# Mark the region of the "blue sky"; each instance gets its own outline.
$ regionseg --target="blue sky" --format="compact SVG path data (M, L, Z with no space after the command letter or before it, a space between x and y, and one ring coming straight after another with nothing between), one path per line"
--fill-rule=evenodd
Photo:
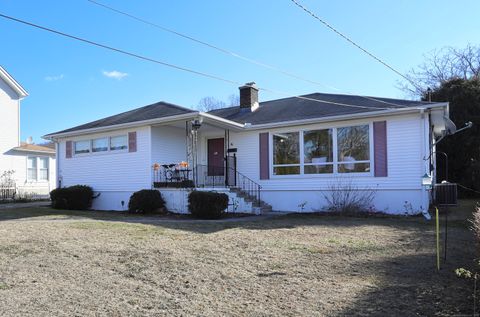
M396 86L401 78L364 54L295 6L290 0L194 1L123 1L101 0L106 4L153 22L249 57L278 67L325 85L320 86L303 82L226 55L116 14L83 0L53 1L4 0L0 2L0 13L9 15L78 36L170 63L219 76L239 82L255 81L259 86L296 95L314 92L349 93L399 98L407 97ZM42 135L162 100L190 107L195 106L202 97L211 96L225 100L232 94L238 93L238 86L185 73L77 42L6 20L0 18L0 32L3 44L0 50L0 64L19 81L31 95L22 101L21 135L23 139L32 135L37 143ZM334 26L402 72L406 72L423 61L423 55L445 46L465 47L468 43L478 45L480 30L480 1L436 1L432 0L388 1L381 0L361 1L334 1L298 0ZM260 100L267 100L286 97L270 93L261 93Z

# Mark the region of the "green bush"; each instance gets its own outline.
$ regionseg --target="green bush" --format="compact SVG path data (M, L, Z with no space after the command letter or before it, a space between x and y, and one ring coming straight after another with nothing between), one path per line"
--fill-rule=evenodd
M50 192L50 196L52 203L52 207L58 209L82 210L86 210L90 209L92 204L93 198L93 190L90 186L82 185L76 185L68 187L60 188L55 189Z
M133 193L130 198L129 202L128 207L129 212L134 213L150 213L155 211L165 206L165 202L161 195L161 193L157 190L150 190L144 189L146 190L141 190Z
M221 218L228 206L229 198L227 194L221 193L201 191L192 191L189 195L188 199L189 205L188 207L190 212L194 217L204 219L217 219Z

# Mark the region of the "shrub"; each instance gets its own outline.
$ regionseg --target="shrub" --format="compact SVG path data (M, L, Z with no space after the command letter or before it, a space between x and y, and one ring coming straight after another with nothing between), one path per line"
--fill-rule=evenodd
M201 191L192 191L189 195L188 199L189 205L188 207L191 214L195 217L203 219L219 219L227 208L229 199L228 195L221 193Z
M375 197L376 191L369 188L364 188L362 189L355 185L351 179L340 179L340 178L333 181L330 185L327 192L322 194L327 203L326 210L328 211L347 214L367 213L373 211L373 201Z
M50 196L52 203L52 207L58 209L83 210L87 210L91 208L93 198L93 190L90 186L82 185L75 185L69 187L59 188L55 189L50 192Z
M157 190L150 190L144 189L146 190L141 190L133 193L130 198L129 202L128 207L129 212L134 213L150 213L155 211L165 206L165 202L161 195L161 193Z

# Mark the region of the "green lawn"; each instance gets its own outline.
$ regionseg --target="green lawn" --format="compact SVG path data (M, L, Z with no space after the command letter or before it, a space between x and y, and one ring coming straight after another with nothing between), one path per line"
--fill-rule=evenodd
M448 259L440 272L435 271L434 225L420 217L402 218L361 218L309 215L289 215L260 220L247 219L212 221L177 220L159 217L141 217L112 212L57 211L47 208L0 210L0 316L32 315L39 316L164 316L194 315L198 316L243 315L266 316L334 316L357 315L398 316L472 314L472 282L455 277L453 270L458 267L472 267L474 255L473 236L464 217L473 209L472 202L467 202L450 219Z

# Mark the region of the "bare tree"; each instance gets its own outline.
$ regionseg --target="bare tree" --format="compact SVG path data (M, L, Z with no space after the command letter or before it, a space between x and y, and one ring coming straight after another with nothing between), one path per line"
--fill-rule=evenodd
M410 70L406 76L415 84L408 82L403 82L399 83L399 88L414 96L424 96L428 88L437 89L444 83L453 79L466 79L479 78L480 74L480 46L474 46L469 44L466 48L460 49L449 47L445 47L439 50L434 51L425 57L425 62Z
M207 112L213 110L226 107L226 103L213 97L210 96L208 97L201 98L196 107L199 111Z
M230 107L231 106L239 106L240 102L240 98L239 95L234 94L230 94L228 98L229 102L228 101Z

